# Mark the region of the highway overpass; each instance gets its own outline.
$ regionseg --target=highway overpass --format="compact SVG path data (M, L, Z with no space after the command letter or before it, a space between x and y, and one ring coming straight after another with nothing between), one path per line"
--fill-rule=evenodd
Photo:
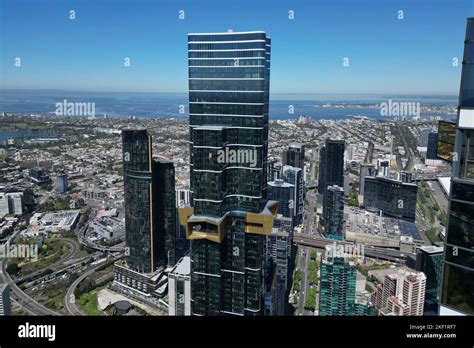
M405 262L407 254L398 250L369 246L371 245L364 245L364 257L379 259L395 262ZM293 242L297 245L301 245L321 249L325 249L326 245L332 244L335 242L339 245L355 246L355 244L350 242L340 241L318 237L310 236L302 234L295 234L293 237Z

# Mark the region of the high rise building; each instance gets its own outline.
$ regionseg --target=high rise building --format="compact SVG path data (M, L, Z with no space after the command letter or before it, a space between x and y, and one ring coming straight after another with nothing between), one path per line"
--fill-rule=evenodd
M191 264L191 260L189 256L185 256L178 261L178 262L170 272L168 278L168 295L169 315L176 316L187 316L191 315L191 284L190 280Z
M324 194L325 190L326 165L325 162L326 154L326 150L325 146L322 146L319 151L319 156L318 177L318 193L320 194Z
M432 132L428 134L427 150L426 157L427 160L438 160L437 154L437 150L438 134L433 132Z
M467 26L464 50L463 66L462 70L455 147L453 162L452 183L449 198L449 209L447 223L444 257L444 267L442 281L440 314L463 314L474 315L474 309L474 184L474 49L474 16L467 19Z
M415 316L423 316L424 303L426 288L426 276L421 272L415 274L409 274L404 278L403 283L403 291L402 298L403 302L407 304L409 309L408 315Z
M339 255L334 255L330 254L321 260L320 279L319 312L319 316L333 316L352 315L356 296L356 267L354 263Z
M305 159L305 149L303 144L299 143L292 143L288 145L288 149L283 152L282 162L284 166L287 165L293 167L300 168L304 175Z
M398 281L396 273L386 274L383 279L382 283L377 284L376 289L372 294L371 297L376 309L379 311L388 306L388 298L396 295L400 291L397 289Z
M180 225L179 220L177 215L176 228L178 229L176 230L175 247L175 259L178 260L188 254L190 247L190 241L186 239L186 234L184 226ZM191 193L189 189L181 188L176 188L176 209L181 208L190 207Z
M194 315L263 315L263 282L265 238L271 231L273 220L278 208L278 202L267 202L266 197L270 60L270 39L264 31L246 32L227 32L220 33L196 33L188 35L190 141L191 166L190 187L192 194L192 208L180 208L180 223L185 226L187 239L191 240L191 271L192 311Z
M323 213L324 235L325 237L334 239L343 240L343 229L344 207L344 190L340 187L336 185L328 186L328 187L324 196L323 201Z
M417 195L417 185L413 183L407 183L383 177L366 177L365 182L363 206L367 209L374 212L381 213L385 216L401 219L410 222L415 222Z
M11 306L10 291L10 287L8 284L4 283L0 285L0 316L8 316L12 315L11 312Z
M295 200L295 186L280 179L268 183L267 192L267 196L269 200L278 201L279 203L278 213L287 218L291 218L293 227L294 225L294 218L295 208L294 210L295 203L294 198Z
M316 149L312 149L311 151L310 166L310 176L309 181L317 180L317 175L316 171L318 167L318 163L319 153Z
M167 265L173 264L175 252L174 239L176 235L176 219L174 169L173 164L168 162L160 162L152 158L152 139L146 129L124 129L122 133L124 188L126 252L125 262L119 261L115 264L114 284L126 291L132 289L141 296L149 297L151 295L163 296L163 290L155 291L161 286L164 279L163 272Z
M425 312L430 310L430 313L438 313L438 296L440 288L443 262L443 247L431 246L422 246L417 250L415 269L418 271L423 272L426 276L426 287L425 304L424 308Z
M25 208L25 201L23 192L0 192L0 218L6 215L23 215Z
M5 195L7 194L0 193L0 218L4 217L6 215L10 214L10 200L9 195Z
M67 191L68 190L67 175L66 173L62 172L56 174L56 191L60 193L63 193Z
M377 173L377 171L375 165L369 164L361 164L360 166L359 187L359 194L363 196L365 191L365 178L370 176L371 177L375 177Z
M272 233L268 236L266 249L271 261L271 269L270 273L275 276L271 277L272 283L270 286L271 296L271 308L270 315L281 316L288 315L288 309L289 291L291 287L291 275L293 271L292 266L293 252L292 248L293 242L293 233L292 220L284 217L277 217L273 225Z
M45 169L41 167L38 166L31 169L30 170L30 178L32 182L40 186L47 184L51 181Z
M175 204L176 199L175 184L175 170L173 162L163 161L155 161L156 165L156 182L158 194L157 202L155 207L158 221L158 233L162 233L165 234L165 255L166 265L169 267L173 267L177 262L176 253L177 221L177 210Z
M14 193L10 194L11 199L12 203L12 213L15 215L22 215L24 211L24 204L23 193L22 193L16 192L18 193Z
M268 157L267 170L267 182L275 181L276 179L280 179L281 173L281 163L279 163L277 158L273 157Z
M318 192L324 195L325 192L328 186L336 185L344 188L344 163L345 141L341 140L326 139L324 147L320 151L320 163L318 185Z
M389 274L385 275L382 290L382 298L381 302L382 306L381 308L387 307L388 305L388 298L395 296L395 297L400 293L400 289L401 281L403 274L399 273L392 273L394 274Z
M405 270L400 270L385 275L383 283L378 285L375 293L372 295L373 301L380 314L385 316L402 315L419 316L423 315L426 287L426 275L422 272L412 272Z
M293 199L294 205L294 224L295 226L303 223L304 207L304 188L303 171L299 168L294 167L290 166L283 166L282 173L282 177L284 181L294 186L294 195Z
M430 127L428 128L422 128L417 138L417 145L420 147L426 147L428 146L428 142L429 134L432 133L432 128Z
M456 131L456 126L457 126L456 122L446 121L438 121L438 134L437 153L437 157L443 160L451 162L453 159L455 143L456 135L457 129Z
M129 253L125 260L132 270L145 273L152 273L159 267L165 266L165 233L158 233L161 229L158 225L159 184L158 179L158 163L152 157L152 139L146 129L132 130L122 130L123 151L124 192L125 212L126 243Z

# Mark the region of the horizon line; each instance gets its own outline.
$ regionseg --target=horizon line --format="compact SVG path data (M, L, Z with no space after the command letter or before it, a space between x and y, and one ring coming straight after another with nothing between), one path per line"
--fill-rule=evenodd
M390 96L388 95L399 96L412 96L447 97L459 98L459 95L455 94L421 92L419 93L395 92L270 92L270 95L362 95L368 95L372 96L377 95ZM188 94L190 91L182 91L178 92L174 91L169 91L165 92L159 91L131 91L97 90L69 89L51 88L52 89L24 88L0 88L0 91L11 92L69 92L92 93L122 93L145 94Z

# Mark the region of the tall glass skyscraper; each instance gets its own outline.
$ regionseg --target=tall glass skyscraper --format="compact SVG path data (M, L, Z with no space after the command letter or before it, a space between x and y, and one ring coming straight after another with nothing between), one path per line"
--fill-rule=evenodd
M457 125L451 189L449 200L449 213L448 217L444 267L441 294L440 314L474 314L474 17L468 18L465 42Z
M325 145L320 150L319 174L318 183L318 193L325 195L328 186L336 185L344 188L344 161L345 141L341 140L325 139Z
M282 164L294 167L300 168L304 174L305 167L304 169L305 161L305 148L303 144L299 143L292 143L288 145L288 149L283 152L282 160Z
M294 187L294 195L293 199L294 211L294 220L293 222L295 226L303 223L304 209L304 173L301 168L293 167L288 165L284 165L282 169L282 176L284 181L293 185Z
M160 267L164 267L166 263L173 266L175 262L176 215L175 202L175 183L174 166L172 162L161 162L152 158L152 140L146 129L124 129L122 133L124 180L125 221L126 235L126 245L129 251L126 260L128 267L134 271L144 273L152 273Z
M354 263L350 262L343 256L331 251L330 254L321 260L320 294L319 297L319 316L353 315L356 291L356 268Z
M326 193L323 198L323 212L324 232L324 237L333 239L342 240L344 239L343 229L344 209L344 192L343 188L336 185L331 186L327 186Z
M176 256L177 223L177 211L175 205L176 198L175 183L175 170L173 162L163 161L155 161L157 170L156 174L159 198L155 208L158 215L158 231L165 235L165 259L168 267L174 267L178 260Z
M266 186L270 61L270 38L263 31L188 34L190 140L190 184L192 195L192 208L180 208L180 223L185 226L187 239L191 240L191 270L192 310L194 315L261 315L263 311L263 272L265 236L271 233L272 224L278 208L278 203L266 201Z
M129 251L126 260L128 266L133 270L138 272L151 273L159 266L163 266L164 256L164 237L162 243L157 240L155 232L157 228L156 214L153 214L153 196L157 196L156 187L153 182L152 140L146 129L128 129L122 131L124 186L126 245Z

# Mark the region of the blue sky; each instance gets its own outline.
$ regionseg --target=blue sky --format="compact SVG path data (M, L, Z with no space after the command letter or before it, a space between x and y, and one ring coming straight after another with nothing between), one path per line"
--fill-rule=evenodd
M160 0L0 0L1 7L0 22L0 89L58 89L92 91L167 92L187 92L187 32L225 31L230 28L236 31L265 30L272 38L271 92L276 93L371 93L441 95L458 95L461 67L452 67L452 57L458 57L461 63L467 16L474 16L474 1L470 0L274 0L270 1L254 0ZM69 20L69 10L76 10L76 20ZM130 57L131 67L123 67L124 57ZM21 69L14 66L16 56L21 58ZM343 57L349 57L349 67L343 67ZM397 19L398 10L403 10L404 20ZM294 10L294 19L290 20L287 13ZM179 19L180 10L184 11L185 19Z

